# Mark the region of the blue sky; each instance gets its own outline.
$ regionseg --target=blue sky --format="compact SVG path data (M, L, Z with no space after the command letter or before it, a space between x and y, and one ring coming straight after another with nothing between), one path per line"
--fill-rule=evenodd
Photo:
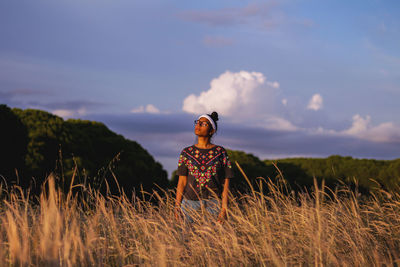
M400 157L400 104L400 5L398 1L365 0L361 1L278 1L187 1L71 0L52 1L48 0L0 1L0 102L13 107L43 109L66 118L95 119L104 122L113 130L141 143L170 172L174 169L179 151L185 146L193 143L192 122L197 115L215 110L221 114L220 130L214 141L228 148L245 150L263 158L274 158L300 156L323 157L335 154L365 158L391 159Z

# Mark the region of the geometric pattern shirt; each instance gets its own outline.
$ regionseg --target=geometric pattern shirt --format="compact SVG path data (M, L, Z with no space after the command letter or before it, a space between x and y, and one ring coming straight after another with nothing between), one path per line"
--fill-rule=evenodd
M214 147L207 149L198 148L194 145L192 145L183 149L179 157L177 175L182 176L187 176L187 183L184 190L183 195L186 199L193 200L206 199L216 197L221 197L225 178L233 178L233 173L232 166L226 151L222 146L215 145Z

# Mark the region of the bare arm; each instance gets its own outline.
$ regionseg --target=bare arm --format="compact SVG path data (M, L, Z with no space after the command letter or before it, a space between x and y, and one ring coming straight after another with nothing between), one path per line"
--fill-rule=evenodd
M181 204L183 196L183 192L185 187L187 183L187 176L179 176L179 178L176 193L175 210L175 217L178 218L179 216L179 211Z
M223 221L226 216L226 213L228 204L228 200L229 184L229 178L225 178L225 180L222 195L222 202L221 211L218 217L218 221L221 222Z

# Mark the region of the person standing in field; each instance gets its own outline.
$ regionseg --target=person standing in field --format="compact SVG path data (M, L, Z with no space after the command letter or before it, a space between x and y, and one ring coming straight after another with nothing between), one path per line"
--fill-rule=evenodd
M211 114L204 114L200 116L195 121L195 127L194 132L197 137L197 143L182 150L179 158L177 174L179 177L176 194L175 209L175 216L179 221L182 212L186 221L190 223L194 221L190 211L204 209L208 212L214 215L218 215L217 221L221 223L225 220L226 216L228 201L229 182L233 175L232 166L225 149L221 146L211 143L211 139L217 130L218 115L216 111ZM221 198L221 206L218 205L218 198Z

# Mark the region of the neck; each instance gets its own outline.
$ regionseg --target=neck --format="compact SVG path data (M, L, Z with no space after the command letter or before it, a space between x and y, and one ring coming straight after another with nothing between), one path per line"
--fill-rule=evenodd
M196 145L199 148L209 148L213 146L210 142L210 138L208 137L200 137L199 135L198 140L198 141Z

